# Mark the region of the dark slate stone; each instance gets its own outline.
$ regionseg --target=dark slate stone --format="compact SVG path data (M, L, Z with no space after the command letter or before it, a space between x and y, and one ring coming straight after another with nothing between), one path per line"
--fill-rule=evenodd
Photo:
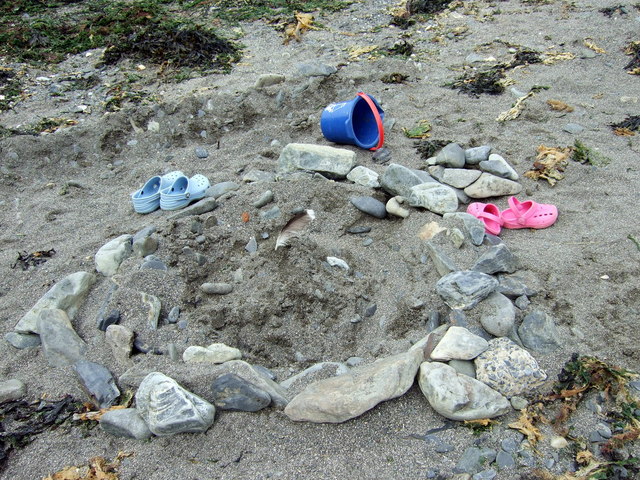
M500 470L502 470L506 468L510 468L515 467L515 461L512 455L504 450L500 450L496 457L496 463Z
M481 469L483 465L488 464L494 461L497 453L495 450L487 448L470 447L465 450L454 468L454 473L465 473L472 474L477 473Z
M100 317L98 320L98 326L99 330L103 331L107 331L108 326L115 324L117 324L120 320L121 315L119 310L113 308L108 315Z
M121 394L116 385L115 380L109 371L101 365L86 360L82 360L74 364L74 369L81 384L90 397L95 400L100 408L109 408Z
M377 309L377 304L373 303L371 304L370 304L364 309L363 313L363 317L367 318L368 317L372 317L375 313Z
M522 278L516 275L498 275L499 284L496 291L512 299L525 295L530 298L533 296L537 295L537 292L527 286Z
M368 233L371 231L371 227L365 226L354 226L347 229L347 233L356 234L361 234Z
M208 157L209 155L209 153L207 149L203 147L195 147L195 149L194 150L197 157L203 159Z
M431 241L426 241L426 247L428 250L429 256L434 264L435 268L439 275L443 276L458 270L458 268L454 261L447 255L437 246Z
M271 402L271 396L267 393L241 377L232 373L227 373L215 379L212 384L211 388L213 392L214 402L215 406L223 410L246 411L253 412L258 411L268 406Z
M350 201L357 209L363 212L373 216L380 219L385 218L387 214L385 204L374 198L370 197L362 196L364 197L351 197Z
M488 160L490 154L492 149L490 146L483 146L471 148L465 150L465 160L467 164L473 165L478 164L482 161Z
M434 451L441 454L450 452L456 449L455 448L454 446L444 441L443 441L436 443L434 447Z
M180 313L180 309L178 306L174 306L170 311L167 318L167 322L173 324L177 323L179 318Z
M518 259L510 251L505 244L499 244L488 248L481 256L471 270L477 271L488 274L500 273L504 272L509 273L513 273L518 269L519 263Z
M148 260L146 259L140 268L143 269L151 269L156 270L167 271L168 269L167 265L163 262L160 260L153 258Z
M163 353L161 350L151 345L145 341L137 337L133 341L133 353L138 353L147 354L149 353L157 355L162 355Z
M269 369L261 365L252 365L253 369L261 375L266 378L271 380L276 381L277 377L277 375Z
M41 340L39 335L35 334L28 334L16 332L11 331L7 333L4 337L6 341L14 347L14 348L21 349L36 347L41 345Z
M515 453L518 451L519 447L519 442L516 440L512 438L506 438L508 439L503 439L501 443L501 446L503 450L509 453Z
M426 324L427 332L430 332L434 330L440 326L440 316L439 312L435 311L430 311L428 315L427 326Z
M453 272L441 278L436 284L436 290L450 308L455 309L467 310L472 308L494 291L499 282L493 277L481 272L465 270L467 271L461 271Z
M558 338L559 334L554 321L550 316L541 311L535 311L526 315L518 329L518 334L524 346L532 350L545 354L551 353L559 348Z
M138 440L144 440L150 438L152 434L148 427L135 408L127 408L125 409L111 410L104 413L100 419L100 426L105 432L118 437L134 438Z
M378 149L374 154L373 153L372 160L377 163L384 164L388 163L391 159L391 153L389 149L385 147Z

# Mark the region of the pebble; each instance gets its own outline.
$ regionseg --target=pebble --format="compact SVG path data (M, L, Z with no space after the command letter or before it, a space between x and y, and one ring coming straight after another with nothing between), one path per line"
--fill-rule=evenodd
M37 328L39 332L44 355L50 365L58 367L63 367L68 365L72 365L84 358L87 347L85 343L77 334L73 328L69 318L65 311L57 309L49 309L41 311Z
M481 312L480 319L480 323L484 329L493 336L500 337L508 336L512 331L515 324L516 312L514 305L507 297L497 292L493 292L483 301L479 307Z
M377 150L376 150L374 154L372 155L372 159L375 163L379 163L383 164L388 163L391 159L391 154L390 150L386 147L383 147Z
M407 198L410 196L412 187L426 182L430 180L436 182L429 174L423 171L417 171L401 165L392 163L388 166L380 177L380 185L385 191L394 196L398 195Z
M345 178L350 171L355 167L356 160L356 156L355 152L349 150L320 145L308 144L290 143L283 148L278 161L279 165L278 170L283 173L293 172L297 170L308 170L326 174L340 178Z
M111 373L103 366L99 364L85 360L81 360L74 364L73 368L78 378L84 389L97 404L99 408L110 408L120 395L120 392Z
M101 415L99 422L102 430L114 436L121 437L132 438L138 440L145 440L150 438L152 434L146 423L135 408L126 408L124 409L110 410Z
M277 176L275 172L271 172L259 170L252 169L245 173L242 178L242 181L246 183L263 182L274 182ZM277 142L277 140L272 141L272 147L279 147L279 144L274 144L273 142Z
M210 155L209 154L208 150L204 147L200 146L196 147L195 146L194 152L197 157L198 158L202 159L206 158Z
M278 74L262 74L258 76L255 84L255 88L257 89L275 85L279 84L284 82L286 78L284 75Z
M379 175L374 171L363 166L357 166L348 173L346 178L356 184L372 188L380 188Z
M164 436L190 432L206 432L213 423L215 414L215 407L207 401L183 388L173 379L159 372L152 372L144 378L135 395L137 411L144 420L153 434L160 436Z
M349 265L343 260L339 258L328 256L330 257L326 257L326 260L329 265L333 267L338 267L346 271L349 271L350 269Z
M143 269L150 269L154 270L167 271L168 269L167 265L162 261L156 258L153 258L153 256L148 256L143 262L140 268Z
M239 376L232 373L227 373L216 378L212 383L211 388L215 406L223 410L255 412L267 407L271 402L271 398L269 394Z
M233 284L224 283L220 282L216 283L207 282L207 283L202 284L200 288L202 292L207 294L214 295L225 295L231 293L233 290Z
M520 446L518 441L512 438L506 438L501 441L501 448L506 452L511 453L515 453L518 451L519 447Z
M488 348L488 342L479 336L475 335L465 328L457 326L451 326L433 350L431 354L431 359L441 361L448 361L453 359L460 360L470 360L476 357Z
M17 333L40 333L38 326L40 313L45 310L52 309L63 309L69 318L73 319L76 313L80 307L90 288L96 280L94 275L86 272L77 272L67 276L58 282L38 300L34 306L21 318L14 328Z
M209 187L206 192L206 196L216 199L230 192L238 190L241 186L235 182L229 181L218 183Z
M552 317L541 311L537 310L527 315L526 315L518 329L518 334L524 346L531 350L545 354L552 353L561 347L558 341L560 335Z
M512 195L516 195L522 191L522 185L515 181L503 178L484 172L474 183L464 189L464 193L470 197L476 199L481 199L491 197L495 197Z
M186 363L224 363L228 361L242 359L242 354L239 349L228 346L222 343L215 343L206 347L196 346L189 346L183 353L183 361Z
M441 215L446 213L455 212L458 208L458 198L454 190L450 187L434 182L428 182L412 186L408 198L410 206L425 208L430 211Z
M337 68L333 66L321 63L300 63L295 66L296 68L302 76L310 77L319 76L329 76L337 72Z
M440 176L438 177L432 173L431 168L439 169L443 167L431 167L430 170L431 175L435 177L443 183L459 189L463 189L471 184L478 179L482 172L475 170L456 168L443 168Z
M514 468L516 465L515 461L512 455L504 450L500 450L497 454L496 459L496 464L499 469L502 470L509 468Z
M173 324L177 323L180 315L180 309L178 306L174 306L170 311L167 317L167 322L171 324Z
M105 276L112 276L116 274L122 262L132 254L132 240L133 236L129 234L124 234L108 242L100 248L94 257L97 271Z
M456 224L461 224L464 231L473 245L478 246L482 244L485 238L485 226L483 221L472 215L465 212L454 212L452 213L445 213L443 219L449 223Z
M467 310L472 308L489 295L496 289L498 282L494 277L480 272L467 270L465 271L456 271L443 276L436 284L436 291L440 295L450 308L454 309Z
M245 250L249 253L255 253L258 249L258 245L255 236L251 236L250 240L249 241L245 246Z
M281 216L281 211L280 209L277 205L266 211L262 212L260 212L260 217L265 220L270 220L275 219Z
M481 170L499 177L517 181L519 177L517 173L502 156L495 154L491 154L488 159L479 163Z
M11 379L0 382L0 404L6 402L14 401L20 399L26 395L26 387L24 383L20 380L16 379Z
M555 436L550 439L550 446L555 449L559 450L567 447L569 444L566 438L559 436Z
M471 269L472 270L487 274L502 273L514 273L519 267L519 261L517 257L511 253L506 244L501 243L501 244L489 247L479 258Z
M270 190L266 190L268 191L263 192L259 198L255 201L253 202L253 206L256 208L260 208L272 202L274 198L274 193Z
M350 202L359 210L380 219L385 218L387 214L385 204L374 198L365 196L358 197L351 197Z
M454 168L462 168L465 164L465 151L456 143L450 143L441 149L439 153L436 156L436 164Z
M430 241L425 244L429 254L429 256L434 264L436 270L439 275L444 276L448 274L459 270L457 266L453 260L447 255L440 248Z
M39 335L35 334L22 333L14 332L8 332L3 338L16 349L23 349L36 347L41 345L41 340Z
M477 473L483 466L491 463L495 460L497 453L495 450L489 448L469 447L462 454L453 470L454 473L471 473L469 474Z
M485 145L485 146L476 147L470 148L465 150L465 163L471 165L476 165L483 161L488 160L490 154L492 149L490 146Z
M101 316L98 320L98 329L102 331L106 331L109 326L116 324L120 321L121 315L119 309L112 309L107 316Z
M106 342L110 347L113 355L117 362L121 364L125 364L131 355L133 347L134 339L135 335L133 331L127 327L113 324L107 327L105 336Z
M568 123L563 127L563 131L575 135L582 133L585 129L586 128L578 124L572 123Z
M143 303L148 307L147 322L148 327L152 330L157 330L158 326L161 309L161 302L159 298L153 295L141 292L141 298Z
M371 231L371 227L365 226L356 226L346 229L347 233L354 234L359 234L368 233Z
M506 337L489 340L489 348L474 360L476 367L476 375L477 379L507 397L529 393L543 384L547 377L546 373L539 367L537 362L531 354Z
M525 398L515 395L517 396L512 396L510 399L511 404L515 411L516 410L522 410L526 408L529 404L529 403Z

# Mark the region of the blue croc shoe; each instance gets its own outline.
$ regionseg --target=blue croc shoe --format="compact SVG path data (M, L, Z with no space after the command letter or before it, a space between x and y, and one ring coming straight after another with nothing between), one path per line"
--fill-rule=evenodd
M143 214L152 212L160 207L160 198L162 190L169 187L179 178L185 175L180 171L174 171L162 176L154 176L147 181L141 189L131 194L132 203L135 211Z
M186 207L189 204L204 197L206 192L210 185L209 179L201 174L197 174L190 178L183 176L176 179L171 186L161 191L160 196L160 208L164 210L175 210Z

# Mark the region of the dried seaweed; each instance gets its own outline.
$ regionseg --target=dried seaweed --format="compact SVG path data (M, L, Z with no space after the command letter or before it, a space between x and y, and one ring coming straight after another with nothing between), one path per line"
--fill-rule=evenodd
M89 460L88 465L66 467L55 473L44 478L43 480L119 480L118 468L123 458L133 455L133 452L125 452L119 451L113 461L109 462L103 457L94 457Z
M554 186L557 181L564 178L563 172L567 164L567 161L572 151L572 147L567 147L563 149L559 148L548 147L541 145L537 148L538 154L534 162L533 168L524 173L524 176L537 180L542 179L547 180L550 185Z
M551 99L546 102L549 105L552 110L565 112L569 113L574 111L574 108L562 101L558 100Z
M388 49L388 53L392 55L398 55L408 57L412 54L414 50L414 46L405 40L401 42L397 43L392 47Z
M408 0L406 4L406 8L407 12L411 15L418 14L424 14L431 15L439 13L443 11L453 0Z
M402 128L404 135L409 138L420 139L425 139L430 136L431 126L430 122L427 120L420 120L414 127L409 129L405 128Z
M640 41L636 41L630 43L625 49L625 53L632 56L631 60L624 68L630 74L636 75L640 75Z
M395 72L393 73L387 74L381 77L381 81L384 83L389 84L400 84L405 82L409 77L406 75L401 73Z
M23 271L28 269L30 267L35 267L40 265L44 263L56 253L55 249L51 249L46 251L36 251L32 253L22 252L18 252L18 257L14 263L11 267L13 269L19 265Z
M620 122L609 125L617 135L628 136L632 136L636 134L633 132L640 132L640 116L630 116Z
M607 7L599 9L599 12L606 16L610 18L616 13L619 13L620 15L627 14L629 13L624 5L617 5L615 6Z

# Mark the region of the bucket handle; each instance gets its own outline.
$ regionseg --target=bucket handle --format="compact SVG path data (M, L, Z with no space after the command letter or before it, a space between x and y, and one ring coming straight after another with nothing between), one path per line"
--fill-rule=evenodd
M368 95L362 92L359 92L356 94L365 100L371 109L373 114L376 121L377 126L379 134L379 140L377 146L370 148L371 152L377 150L381 148L384 142L384 129L382 121L377 107Z

